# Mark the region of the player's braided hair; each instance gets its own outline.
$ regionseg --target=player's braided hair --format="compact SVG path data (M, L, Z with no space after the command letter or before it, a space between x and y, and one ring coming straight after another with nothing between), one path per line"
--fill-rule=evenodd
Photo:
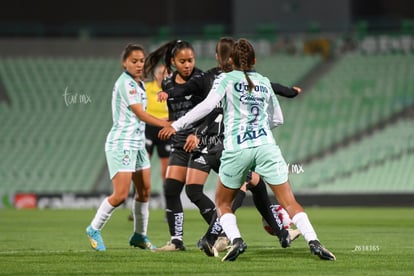
M235 68L244 72L249 88L249 92L253 91L254 86L253 82L248 75L247 72L252 70L254 66L255 60L255 52L253 47L247 39L241 38L233 44L233 50L231 56Z
M155 67L160 63L165 64L167 72L170 74L173 70L172 65L171 58L175 57L175 56L179 50L186 49L190 48L193 52L194 50L193 46L189 42L180 40L174 40L164 44L154 51L150 53L146 59L144 67L144 72L146 77L153 77Z

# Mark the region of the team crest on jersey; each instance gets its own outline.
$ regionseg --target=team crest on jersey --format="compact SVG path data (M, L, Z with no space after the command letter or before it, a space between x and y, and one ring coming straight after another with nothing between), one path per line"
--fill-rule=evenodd
M122 160L123 165L127 166L128 165L130 164L130 158L128 152L129 151L124 151L124 156Z
M130 96L131 95L134 95L138 92L134 89L133 89L129 91Z

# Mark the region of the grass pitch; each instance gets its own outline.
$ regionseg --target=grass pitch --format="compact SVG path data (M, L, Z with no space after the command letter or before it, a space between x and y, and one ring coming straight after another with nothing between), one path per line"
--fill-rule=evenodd
M84 232L96 210L18 210L6 209L0 210L0 275L72 275L76 274L117 275L262 275L414 275L414 208L305 208L322 243L337 256L337 261L324 261L311 254L303 236L294 242L290 248L282 249L274 236L269 235L263 230L260 217L254 208L242 207L237 211L238 225L249 248L234 262L221 262L220 258L208 257L197 249L196 242L204 233L206 226L197 210L185 210L184 239L187 251L181 252L152 252L129 247L128 241L132 231L132 222L127 220L129 209L118 209L104 228L102 234L107 248L107 252L94 252L89 247L89 243ZM169 239L168 229L163 210L150 210L149 237L156 246L163 246Z

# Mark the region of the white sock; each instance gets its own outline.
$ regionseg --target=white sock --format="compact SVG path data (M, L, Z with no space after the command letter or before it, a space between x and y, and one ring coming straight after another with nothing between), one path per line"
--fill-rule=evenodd
M145 235L147 234L147 230L149 217L149 202L144 202L134 201L132 205L132 210L134 218L134 232L140 234Z
M304 237L307 242L308 242L312 240L317 240L317 236L308 218L307 214L303 212L298 212L292 219L293 222L300 231Z
M241 238L241 235L239 230L237 224L236 216L232 213L226 213L220 217L220 223L226 235L232 243L235 238Z
M101 230L110 218L112 214L115 209L115 207L111 205L108 201L108 198L105 198L102 202L95 215L91 223L92 228L96 230Z

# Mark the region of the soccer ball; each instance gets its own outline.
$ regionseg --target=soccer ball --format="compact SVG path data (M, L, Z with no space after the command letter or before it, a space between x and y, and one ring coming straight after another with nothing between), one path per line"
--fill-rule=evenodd
M276 236L275 232L273 230L270 226L263 217L262 220L262 224L265 231L269 234L273 236Z
M281 208L283 207L279 205L271 205L270 208L276 223L282 226L286 229L288 229L291 227L293 223L285 209ZM265 231L271 235L276 236L275 232L273 230L263 217L262 219L262 224Z

